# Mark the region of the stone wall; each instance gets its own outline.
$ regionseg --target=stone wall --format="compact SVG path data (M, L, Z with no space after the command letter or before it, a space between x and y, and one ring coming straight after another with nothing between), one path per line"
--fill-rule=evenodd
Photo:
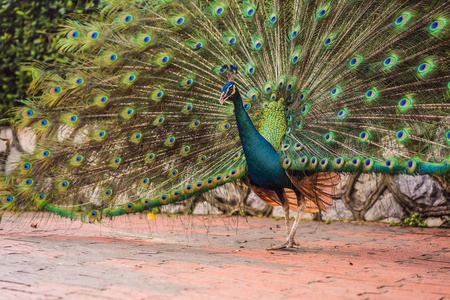
M336 204L320 214L305 214L305 219L370 221L379 220L399 222L403 219L416 213L422 216L428 226L449 225L450 207L450 186L442 177L426 175L422 176L371 174L350 174L341 176L341 182L339 186L339 193L334 200ZM284 217L284 213L281 207L271 207L263 202L246 186L239 181L219 187L212 191L179 203L165 206L160 210L169 213L218 214L244 214L254 216L265 216ZM6 162L6 169L16 158L20 147L14 139L10 128L0 127L0 155ZM32 152L33 142L25 137L20 137L22 149L28 152ZM295 216L295 212L291 212L291 216Z

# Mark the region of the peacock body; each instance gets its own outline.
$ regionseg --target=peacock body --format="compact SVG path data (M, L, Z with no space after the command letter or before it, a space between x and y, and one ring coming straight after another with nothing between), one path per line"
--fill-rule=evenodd
M37 62L28 66L34 78L29 90L30 98L11 115L16 132L27 132L35 142L31 151L21 153L2 179L2 209L13 211L39 207L66 217L92 221L142 211L188 198L241 178L266 202L272 205L282 205L286 213L288 240L282 246L295 246L293 239L302 212L326 208L332 201L341 172L368 172L396 174L443 174L449 171L450 139L450 32L448 22L450 3L446 1L368 1L348 0L326 1L288 0L258 1L104 0L101 4L101 19L95 22L69 21L62 27L59 48L70 61L66 63L48 64ZM292 230L289 229L289 206L299 212Z

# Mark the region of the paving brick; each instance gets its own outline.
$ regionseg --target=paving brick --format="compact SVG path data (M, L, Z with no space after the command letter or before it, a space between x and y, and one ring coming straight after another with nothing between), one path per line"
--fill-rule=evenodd
M23 224L15 225L4 220L0 227L0 299L163 299L271 299L275 298L298 299L450 299L450 246L449 231L445 229L401 228L375 223L365 225L335 222L327 225L304 221L296 237L303 248L277 251L263 250L270 244L284 241L284 220L217 216L178 216L173 219L159 214L157 220L147 220L143 215L132 215L102 224L84 224L44 215L46 222L36 228L30 227L32 216L24 216Z

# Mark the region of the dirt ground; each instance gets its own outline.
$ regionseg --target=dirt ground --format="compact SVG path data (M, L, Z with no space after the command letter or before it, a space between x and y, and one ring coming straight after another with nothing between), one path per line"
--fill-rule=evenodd
M327 225L314 222L303 222L296 238L302 249L275 251L264 250L269 244L283 242L285 233L284 220L219 216L171 217L159 214L156 220L147 219L145 215L134 215L118 219L106 224L86 224L43 215L37 221L26 215L20 224L12 224L4 218L0 224L0 299L226 299L446 299L450 299L450 241L448 229L390 227L385 224L360 224L336 222Z

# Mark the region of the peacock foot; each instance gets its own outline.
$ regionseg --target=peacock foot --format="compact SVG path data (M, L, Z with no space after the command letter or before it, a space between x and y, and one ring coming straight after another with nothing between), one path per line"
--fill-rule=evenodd
M295 248L299 249L301 248L300 244L296 243L293 239L292 241L288 240L283 243L277 245L271 246L266 248L266 250L275 250L282 249L287 248L285 249L291 248Z

